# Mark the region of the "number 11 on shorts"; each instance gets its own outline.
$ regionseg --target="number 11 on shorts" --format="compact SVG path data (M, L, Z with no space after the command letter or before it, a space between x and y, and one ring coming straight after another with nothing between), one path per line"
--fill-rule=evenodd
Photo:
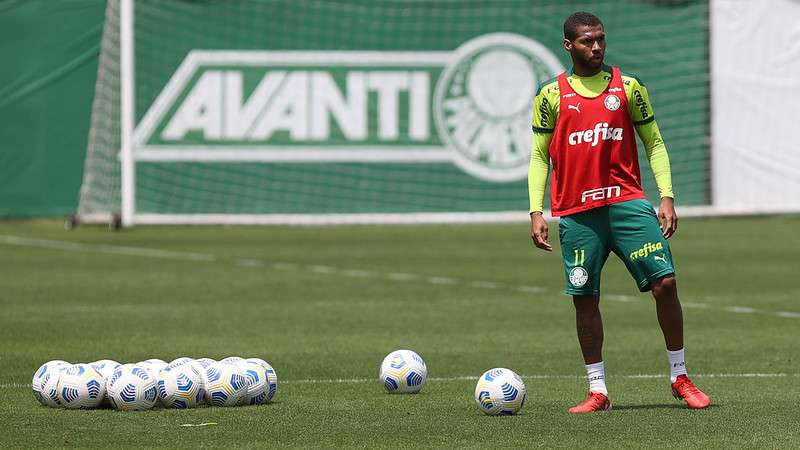
M580 265L578 264L583 265L585 261L585 249L576 249L574 250L575 256L575 260L574 264L575 266ZM580 258L580 263L579 261Z

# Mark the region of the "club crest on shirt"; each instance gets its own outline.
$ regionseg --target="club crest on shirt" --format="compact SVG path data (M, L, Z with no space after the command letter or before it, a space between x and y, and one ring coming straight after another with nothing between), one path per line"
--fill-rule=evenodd
M619 98L615 95L612 94L607 96L604 100L604 104L607 109L611 111L616 111L620 106L621 102Z
M571 269L568 276L570 284L575 287L581 287L585 285L588 280L588 273L584 267L580 266L576 266Z

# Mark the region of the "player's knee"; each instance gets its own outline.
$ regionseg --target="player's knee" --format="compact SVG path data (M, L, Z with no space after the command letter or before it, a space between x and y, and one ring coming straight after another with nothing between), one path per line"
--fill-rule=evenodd
M599 314L599 298L592 296L574 296L573 301L577 314L581 316L589 316Z
M677 290L676 280L674 276L670 275L671 276L664 277L651 283L651 287L653 294L656 298L672 297L676 294Z

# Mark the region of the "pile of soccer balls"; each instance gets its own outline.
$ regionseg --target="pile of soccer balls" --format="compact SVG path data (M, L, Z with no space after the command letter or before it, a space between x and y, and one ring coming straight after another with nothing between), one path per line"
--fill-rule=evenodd
M60 360L49 361L41 366L34 374L32 381L33 393L42 404L53 407L78 408L97 408L106 405L118 410L144 410L152 408L158 403L167 408L191 408L203 405L220 406L258 405L270 402L277 391L277 374L270 364L259 358L228 357L218 362L208 358L195 359L182 357L167 363L159 359L152 359L132 364L120 364L112 360L102 360L91 363L70 364Z
M503 368L494 368L485 372L478 380L474 395L477 406L484 413L490 415L512 415L518 413L524 404L526 396L526 390L523 380L513 371ZM386 356L381 365L379 377L386 390L391 393L416 393L421 390L427 378L427 366L423 359L415 352L408 350L397 350Z

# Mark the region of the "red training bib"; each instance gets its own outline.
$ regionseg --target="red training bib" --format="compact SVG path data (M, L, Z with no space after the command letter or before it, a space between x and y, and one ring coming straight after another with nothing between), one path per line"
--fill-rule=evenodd
M645 197L642 186L633 124L628 111L628 105L619 69L614 66L609 84L599 96L591 98L581 96L570 85L564 73L559 75L560 102L559 113L549 151L553 169L551 181L551 208L553 216L564 216L615 203Z

